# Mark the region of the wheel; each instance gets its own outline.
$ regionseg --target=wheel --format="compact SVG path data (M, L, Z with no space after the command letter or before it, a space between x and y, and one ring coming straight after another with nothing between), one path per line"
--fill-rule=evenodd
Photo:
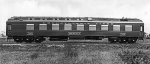
M24 41L27 43L32 43L34 41L33 37L26 37L25 39L24 37Z
M136 43L137 39L138 38L128 38L128 43L132 43L130 44L135 43Z
M37 43L41 43L41 39L39 38L35 38L35 42Z
M42 37L36 37L35 40L36 43L40 43L44 41L46 39Z
M58 36L56 37L50 37L49 41L50 40L51 41L67 41L68 39L68 37L62 36Z
M120 38L119 41L119 43L127 43L127 38Z
M23 42L23 38L21 37L18 37L14 38L14 41L17 43L22 43Z
M118 41L118 39L116 38L108 38L109 42L112 43L117 43Z

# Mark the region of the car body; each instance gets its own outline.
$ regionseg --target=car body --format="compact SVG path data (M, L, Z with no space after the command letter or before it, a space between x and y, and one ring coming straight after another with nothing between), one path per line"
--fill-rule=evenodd
M90 17L10 17L6 23L6 34L8 37L13 39L17 42L24 42L22 41L28 42L40 42L44 41L46 37L50 39L52 41L57 40L55 41L60 40L79 39L85 39L83 40L89 39L100 40L107 37L110 42L133 42L139 39L140 40L142 40L144 36L144 24L140 19L132 18L120 18L122 19L116 18L108 18ZM37 41L36 40L37 38Z

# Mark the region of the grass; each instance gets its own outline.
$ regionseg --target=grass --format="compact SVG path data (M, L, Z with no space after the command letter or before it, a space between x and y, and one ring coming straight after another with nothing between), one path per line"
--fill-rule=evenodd
M28 51L24 49L28 49L29 47L28 46L23 49L24 51L20 51L16 49L20 49L19 48L15 46L13 46L17 48L13 48L13 50L10 49L12 48L7 49L7 46L6 49L8 50L3 49L3 52L2 50L0 51L1 55L0 53L1 64L10 64L8 63L17 64L24 64L22 63L27 64L50 64L48 63L53 64L107 64L106 62L112 61L113 60L109 60L115 58L111 56L117 55L113 53L108 51L108 49L104 50L104 49L102 50L97 48L102 47L100 46L89 46L91 45L87 46L73 46L70 44L63 47L55 46L54 46L46 48L44 47L40 47L46 49L46 51L37 51L41 49L37 47L30 47L31 50L32 48L32 51ZM111 57L110 59L107 58ZM34 48L36 50L33 50ZM17 50L14 50L15 49ZM117 60L116 61L117 63Z
M140 40L136 42L138 43L150 43L150 39L143 39L145 40Z
M122 61L123 61L127 64L150 64L150 51L139 50L135 49L125 49L127 50L122 50L119 54L118 52L118 57L119 55L122 59Z

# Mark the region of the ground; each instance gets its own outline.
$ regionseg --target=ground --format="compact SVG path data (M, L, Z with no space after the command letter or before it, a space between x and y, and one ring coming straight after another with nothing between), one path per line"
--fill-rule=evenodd
M139 41L135 44L110 44L106 42L106 43L102 41L102 43L100 43L96 41L96 43L91 41L85 42L74 42L76 41L70 42L50 42L42 44L0 44L0 64L150 64L150 47L149 40L145 40L143 43L143 41ZM4 41L0 41L3 43L4 43Z

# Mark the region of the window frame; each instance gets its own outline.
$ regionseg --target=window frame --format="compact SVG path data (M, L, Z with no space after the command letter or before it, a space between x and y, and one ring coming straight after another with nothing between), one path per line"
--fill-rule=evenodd
M52 30L54 30L53 27L54 25L59 27L56 29L59 30L60 30L60 24L52 24L52 28L51 26Z
M144 26L140 25L140 31L143 31L143 27Z
M72 30L72 24L64 24L64 30ZM69 29L66 29L66 27L68 27L69 26ZM69 25L70 25L70 26Z
M106 31L110 30L108 29L109 27L109 25L101 25L101 29L102 31ZM107 27L107 30L103 30L102 29L102 27L106 27L105 26Z
M39 30L48 30L47 29L47 24L39 24ZM41 29L40 28L40 26L46 26L46 28L44 29L41 28Z
M82 24L77 24L77 30L82 31L84 31L84 26L86 25ZM79 26L80 28L83 27L83 29L81 30L79 30Z
M33 24L26 24L26 30L34 30L36 28L34 26L36 25ZM27 27L32 25L33 26L32 29L27 29L29 28Z
M89 25L89 31L96 31L97 30L96 25ZM92 28L94 27L96 29L90 30L90 28Z
M125 25L125 31L133 31L133 25L130 25ZM130 30L126 30L126 28L127 26L130 27L131 26L132 29Z
M113 25L113 31L120 31L121 29L120 25ZM114 27L118 27L117 28L119 27L119 30L114 29Z
M7 25L7 30L12 30L12 25L10 24Z

